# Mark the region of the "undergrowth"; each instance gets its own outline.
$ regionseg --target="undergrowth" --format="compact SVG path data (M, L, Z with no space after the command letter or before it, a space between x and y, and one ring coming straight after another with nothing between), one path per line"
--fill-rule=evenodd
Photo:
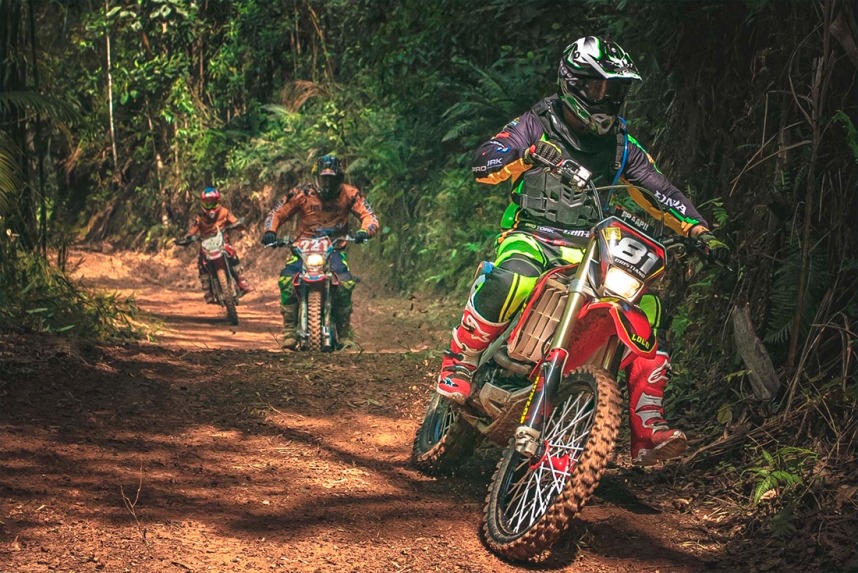
M137 338L140 334L140 327L136 323L137 308L132 298L126 298L114 293L94 292L71 280L59 265L33 252L19 249L12 238L3 237L0 241L0 331L26 333L31 332L52 333L98 341L117 341Z

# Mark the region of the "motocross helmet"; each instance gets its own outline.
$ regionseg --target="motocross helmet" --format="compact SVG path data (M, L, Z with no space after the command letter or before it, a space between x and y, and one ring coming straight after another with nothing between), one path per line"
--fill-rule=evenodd
M207 187L200 195L202 214L213 222L217 217L220 207L221 193L215 188L211 187Z
M602 135L608 132L616 121L617 116L632 83L641 80L637 68L627 53L617 43L594 36L588 36L577 40L564 50L559 67L558 82L558 95L564 106L577 118L595 134Z
M339 192L340 186L344 179L344 175L342 171L339 159L330 153L319 158L316 162L313 169L314 181L316 186L319 191L321 199L326 202L335 199Z

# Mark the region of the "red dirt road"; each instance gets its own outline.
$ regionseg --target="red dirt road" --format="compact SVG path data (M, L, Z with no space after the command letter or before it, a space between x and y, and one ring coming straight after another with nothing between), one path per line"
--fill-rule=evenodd
M536 570L595 572L677 572L718 571L727 546L707 531L707 520L717 520L717 507L701 504L692 511L674 500L691 497L680 480L671 484L670 470L645 473L628 467L624 448L574 529L546 561L533 565L511 564L494 557L480 541L479 528L486 489L500 450L486 445L454 478L428 478L408 466L411 442L430 392L438 357L427 352L441 347L457 310L422 302L374 296L372 286L360 283L355 294L355 326L364 351L324 355L279 353L276 344L279 321L275 280L278 260L261 256L249 272L258 289L238 306L242 324L233 331L221 319L220 309L202 304L190 249L169 263L142 255L86 253L77 272L89 285L134 295L141 310L158 323L155 341L117 347L81 347L54 338L2 336L0 349L0 573L53 571L158 572L406 572L506 572Z

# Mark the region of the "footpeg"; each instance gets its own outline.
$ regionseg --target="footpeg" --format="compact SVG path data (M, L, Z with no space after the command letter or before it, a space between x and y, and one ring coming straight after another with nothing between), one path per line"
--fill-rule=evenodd
M531 458L536 454L539 445L540 431L525 425L517 427L515 434L515 450L524 457Z

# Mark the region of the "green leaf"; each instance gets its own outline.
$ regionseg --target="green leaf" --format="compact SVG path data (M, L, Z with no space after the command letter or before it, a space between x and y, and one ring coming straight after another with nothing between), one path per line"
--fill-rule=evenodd
M723 404L719 409L717 416L717 421L723 425L727 425L731 423L733 416L731 408L729 404Z

